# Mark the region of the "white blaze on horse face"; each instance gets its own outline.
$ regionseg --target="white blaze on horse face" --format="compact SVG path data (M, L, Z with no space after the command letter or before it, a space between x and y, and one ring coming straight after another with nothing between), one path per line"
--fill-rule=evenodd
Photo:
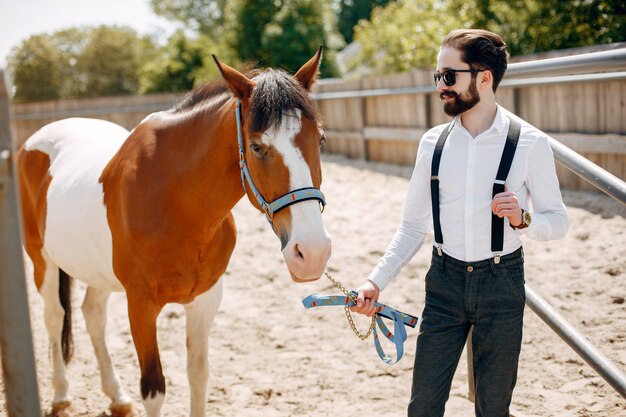
M318 200L306 200L291 205L284 210L290 210L291 216L291 233L287 244L282 251L288 268L294 281L307 281L319 278L323 272L331 253L331 241L323 222ZM295 144L295 138L302 126L300 109L295 110L285 114L280 125L274 125L267 130L263 136L263 141L269 140L281 156L290 176L290 190L313 187L310 169L302 154Z

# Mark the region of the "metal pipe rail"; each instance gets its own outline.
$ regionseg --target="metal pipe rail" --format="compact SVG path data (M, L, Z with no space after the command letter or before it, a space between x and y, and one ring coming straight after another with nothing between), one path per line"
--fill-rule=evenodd
M626 48L612 50L580 54L576 55L538 60L510 64L507 69L506 74L507 77L534 76L540 75L557 74L561 75L566 74L597 72L605 72L609 70L614 70L618 68L624 69L626 66Z
M585 82L602 82L626 79L626 70L617 72L592 74L584 74L572 75L514 79L505 79L500 83L500 87L514 87L512 88L541 85L550 85L574 83ZM428 94L437 92L435 85L428 85L424 86L380 89L328 92L312 93L311 95L314 100L324 100L374 97L413 94Z
M526 300L526 304L562 339L605 380L623 397L626 398L626 375L622 372L603 354L598 350L585 338L546 301L526 284L525 286Z
M41 416L29 311L23 262L20 228L21 221L19 217L17 191L13 167L13 144L10 127L8 81L4 71L0 68L0 349L7 409L9 417L37 417Z
M553 138L549 136L549 142L556 160L571 171L623 204L626 205L626 183L617 177L585 158L579 154Z

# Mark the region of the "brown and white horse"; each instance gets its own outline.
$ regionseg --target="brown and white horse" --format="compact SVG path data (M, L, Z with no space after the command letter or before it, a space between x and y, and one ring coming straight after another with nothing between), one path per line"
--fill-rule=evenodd
M34 281L45 302L45 320L51 348L53 395L52 414L65 414L70 403L65 366L71 354L69 276L88 285L82 307L99 366L103 391L111 400L110 408L114 415L135 414L130 397L122 389L105 344L106 303L111 291L126 291L130 327L141 370L140 388L147 417L158 417L166 389L157 345L156 320L165 303L182 303L186 309L190 416L204 416L208 373L208 340L210 328L221 300L223 276L235 245L236 231L231 209L245 193L254 206L261 209L249 186L243 186L240 166L246 165L259 193L270 202L294 190L319 188L322 180L320 160L321 125L308 94L318 74L322 49L292 77L279 70L256 71L247 76L215 60L225 81L194 91L173 109L149 115L131 132L107 121L75 118L50 123L27 140L17 155L25 235L24 246L34 265ZM273 230L279 236L285 261L294 282L307 282L320 277L331 254L331 242L321 217L319 201L303 199L270 216ZM241 102L242 157L238 149L236 107Z

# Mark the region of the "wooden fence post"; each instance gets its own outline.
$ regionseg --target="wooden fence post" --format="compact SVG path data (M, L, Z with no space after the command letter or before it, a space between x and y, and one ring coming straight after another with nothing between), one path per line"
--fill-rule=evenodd
M10 116L10 94L8 78L4 71L0 68L0 350L6 399L6 405L9 417L37 417L41 416L29 311L20 234L20 220L18 206L18 193L13 167L15 148L11 133Z

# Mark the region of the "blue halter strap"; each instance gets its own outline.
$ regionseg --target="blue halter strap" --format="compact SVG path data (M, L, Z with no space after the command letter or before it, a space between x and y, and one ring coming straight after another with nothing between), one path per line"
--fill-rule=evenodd
M380 358L387 364L392 365L400 361L403 355L403 345L407 338L405 326L414 328L418 321L417 317L401 312L383 304L375 302L376 310L376 314L375 318L376 324L373 329L374 339L374 346ZM353 306L352 297L356 298L359 294L351 290L348 296L338 295L331 296L315 294L310 295L301 301L306 309L314 307L325 306ZM395 345L397 357L395 360L385 354L380 343L378 333L378 329L389 340ZM385 325L381 317L387 318L393 321L394 327L393 332Z
M243 188L245 193L246 187L246 181L251 191L264 212L269 223L271 224L275 213L291 205L302 201L311 200L318 200L323 209L326 203L323 193L319 189L312 187L303 188L291 191L269 203L264 199L259 191L254 184L246 163L244 151L242 127L241 101L237 98L236 114L236 118L240 168Z

